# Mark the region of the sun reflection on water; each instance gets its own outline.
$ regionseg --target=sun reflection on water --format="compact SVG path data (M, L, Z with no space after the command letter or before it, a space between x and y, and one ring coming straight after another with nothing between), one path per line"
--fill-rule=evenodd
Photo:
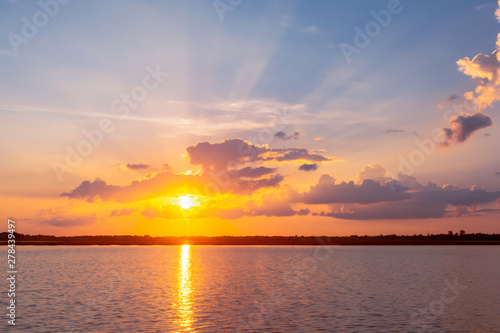
M178 288L177 301L177 308L179 319L179 325L186 330L190 330L192 321L192 303L191 299L192 289L192 279L190 255L190 245L182 245L180 251L178 264L177 283Z

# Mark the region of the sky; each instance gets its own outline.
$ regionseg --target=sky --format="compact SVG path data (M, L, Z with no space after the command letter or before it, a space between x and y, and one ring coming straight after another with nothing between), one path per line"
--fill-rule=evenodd
M496 1L410 1L323 1L200 0L178 1L86 1L50 0L32 1L0 0L0 182L1 218L16 220L18 232L29 234L74 235L102 235L125 234L163 236L206 235L357 235L445 233L451 231L500 233L500 135L496 126L500 121L499 9Z

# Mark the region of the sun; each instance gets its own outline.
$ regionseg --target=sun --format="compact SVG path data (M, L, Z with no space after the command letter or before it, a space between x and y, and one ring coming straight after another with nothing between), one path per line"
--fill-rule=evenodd
M177 199L177 205L184 209L188 209L194 206L197 206L198 204L196 201L196 197L194 197L190 195L182 195L184 196L179 196Z

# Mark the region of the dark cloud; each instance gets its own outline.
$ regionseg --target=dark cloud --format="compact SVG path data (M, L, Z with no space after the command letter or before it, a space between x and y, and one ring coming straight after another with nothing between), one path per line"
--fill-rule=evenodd
M280 139L287 140L286 137L286 133L282 131L280 131L278 132L273 136Z
M126 167L131 170L143 170L148 169L152 166L145 164L127 164Z
M500 172L496 172L495 175L500 175Z
M271 174L277 171L277 169L275 168L270 168L261 166L261 167L254 168L250 167L247 167L240 169L231 170L230 174L235 175L242 178L259 178L265 175Z
M282 140L295 140L299 139L301 132L302 131L298 130L291 135L287 135L284 131L280 131L275 134L274 137L275 137Z
M433 183L423 186L409 177L406 181L411 184L411 188L400 186L401 191L398 195L397 200L380 200L371 202L367 199L362 200L359 198L372 198L374 193L378 192L385 193L376 186L365 189L361 186L358 187L358 192L352 191L353 195L351 196L344 194L344 198L340 195L334 196L335 200L326 200L322 202L317 198L310 199L306 195L325 193L337 193L331 189L332 177L323 179L320 183L330 183L330 189L324 186L319 190L313 187L309 193L304 194L304 203L308 199L314 203L326 203L331 202L331 210L321 215L344 219L361 220L384 219L409 219L440 218L450 216L459 217L474 214L478 214L491 211L487 209L476 209L477 205L491 204L500 198L500 191L490 192L481 187L475 186L470 189L462 189L448 185L440 187ZM448 206L452 206L452 210L447 210ZM358 198L353 201L352 196ZM362 195L363 190L368 192Z
M247 215L256 216L265 216L272 217L270 216L283 217L287 217L292 216L297 214L298 212L294 210L291 206L289 202L283 201L278 202L265 203L261 206L255 206L250 208Z
M201 165L206 170L212 169L217 170L225 170L228 166L232 169L236 165L242 164L248 161L254 161L262 154L268 150L268 148L254 145L249 142L238 139L227 139L222 142L213 144L208 142L203 142L193 146L188 147L186 150L190 163L196 165Z
M298 169L302 171L313 171L317 170L318 166L319 165L315 163L313 164L302 164Z
M203 175L210 178L217 183L217 187L223 187L223 190L231 190L237 193L249 193L263 187L276 187L285 178L277 173L277 169L260 166L258 167L251 166L240 167L250 163L255 164L270 162L279 162L300 161L321 162L333 160L324 156L317 152L304 149L289 148L285 149L272 149L266 146L259 146L240 139L227 139L220 143L213 143L205 142L191 146L186 149L187 155L191 164L201 165L204 171Z
M412 132L404 130L398 129L391 129L384 131L385 134L398 133L405 133L412 134L416 136L420 136L423 134L420 134L416 131L412 131Z
M449 123L452 127L450 128L442 128L445 135L445 140L442 144L447 145L454 143L460 143L466 140L477 130L491 126L492 122L491 118L481 113L475 113L470 115L466 114L459 115L452 118Z
M231 189L236 193L245 194L251 193L261 188L270 187L277 187L285 178L278 173L270 178L266 178L255 180L242 181L242 180L235 178L232 179L231 184Z
M331 161L332 159L316 153L311 152L306 149L298 149L294 148L284 149L272 149L265 146L260 146L254 145L249 142L238 139L227 139L222 142L213 144L208 142L204 142L187 148L186 151L191 164L200 165L206 170L231 170L236 168L236 166L249 162L264 162L268 161L279 162L295 161L300 160L315 162Z
M301 160L307 161L316 162L330 161L331 159L319 154L312 153L306 149L298 149L292 148L294 149L275 149L269 150L270 157L263 157L262 160L265 161L276 161L281 162Z
M341 219L353 220L404 219L415 219L438 218L444 217L446 213L446 205L442 203L433 203L425 198L419 196L411 200L407 200L395 202L384 202L371 205L342 205L339 207L332 207L332 210L324 213L324 215Z
M95 213L90 215L68 216L54 216L54 217L42 220L42 223L45 224L58 227L70 227L87 225L94 224L97 220Z
M399 184L387 183L381 184L375 180L367 179L363 179L361 183L357 185L352 181L348 183L344 182L337 184L335 179L328 175L322 175L319 180L317 185L312 186L309 191L303 194L303 202L307 204L353 203L366 204L372 203L398 201L410 198L412 195L404 191L407 189Z
M309 215L311 212L309 208L305 208L307 209L300 209L297 213L297 215L302 216Z
M79 186L68 193L63 193L59 196L75 199L83 199L87 201L91 202L99 198L105 200L109 200L117 191L121 187L117 186L108 185L104 180L100 178L96 178L93 182L87 181L83 181Z

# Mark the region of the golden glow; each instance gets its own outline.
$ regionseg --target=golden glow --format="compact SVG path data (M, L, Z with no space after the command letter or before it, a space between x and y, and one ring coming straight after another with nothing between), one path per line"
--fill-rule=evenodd
M193 290L192 289L191 263L190 258L190 245L182 245L180 251L178 264L177 285L178 291L177 298L179 325L187 330L191 330L192 316L193 312L192 307L191 295Z
M190 195L184 195L177 198L177 205L184 209L188 209L194 206L197 206L198 204L195 197Z

